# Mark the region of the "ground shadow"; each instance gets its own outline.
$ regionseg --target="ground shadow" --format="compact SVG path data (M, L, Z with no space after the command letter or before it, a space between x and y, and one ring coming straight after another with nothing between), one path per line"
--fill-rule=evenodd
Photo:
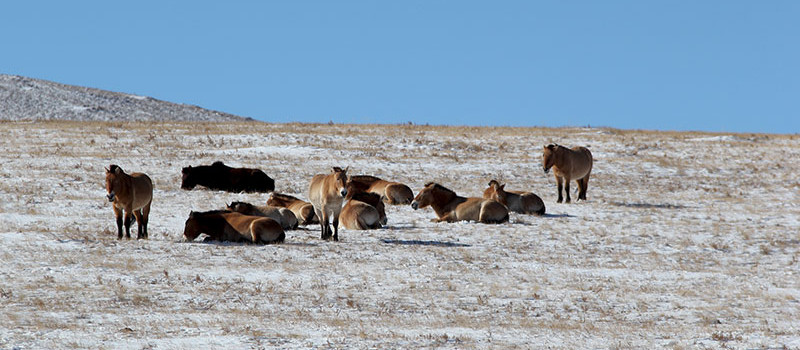
M540 217L549 218L571 218L576 216L563 213L565 214L553 214L546 213Z
M382 239L381 241L388 244L409 245L435 246L444 247L471 247L471 245L467 244L451 242L435 241L413 240L400 240L386 239Z
M624 207L632 208L649 209L683 209L688 207L683 205L679 205L664 203L659 204L647 203L633 203L613 202L609 202L613 205Z

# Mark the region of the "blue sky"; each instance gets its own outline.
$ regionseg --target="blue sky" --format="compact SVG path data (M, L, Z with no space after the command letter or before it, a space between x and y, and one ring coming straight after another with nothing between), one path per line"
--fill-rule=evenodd
M0 72L148 96L275 122L395 123L533 126L606 126L629 129L687 130L742 132L799 133L800 125L800 1L399 1L227 1L223 2L183 1L33 1L3 2L0 6L0 37L2 41Z

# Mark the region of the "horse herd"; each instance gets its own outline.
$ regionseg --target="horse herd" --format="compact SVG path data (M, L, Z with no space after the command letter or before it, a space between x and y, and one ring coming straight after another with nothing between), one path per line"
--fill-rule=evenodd
M216 162L211 165L191 166L182 169L181 189L190 190L199 185L212 189L234 192L272 192L264 207L242 202L233 202L224 209L201 212L192 211L185 223L184 238L191 241L204 233L212 240L268 244L284 242L286 230L295 229L300 225L321 224L321 239L338 241L339 222L346 228L359 230L380 228L387 223L385 204L398 205L410 205L415 210L431 206L437 217L434 221L449 222L468 220L484 223L501 223L509 221L509 211L525 214L545 215L545 205L539 196L530 192L505 190L505 185L492 179L481 197L463 197L435 182L428 183L414 196L408 185L368 175L347 175L348 168L333 167L330 173L314 175L310 182L307 201L288 195L274 192L274 180L258 169L228 167L221 162ZM148 238L147 227L153 194L153 182L145 173L125 173L118 165L112 165L106 169L107 199L113 204L119 239L123 238L123 224L125 236L130 240L130 227L134 219L138 226L138 238ZM583 147L568 148L554 143L543 147L542 163L545 174L552 168L556 179L558 191L558 203L563 202L562 189L566 189L566 202L570 203L569 182L575 180L579 187L578 200L585 200L593 161L590 150Z

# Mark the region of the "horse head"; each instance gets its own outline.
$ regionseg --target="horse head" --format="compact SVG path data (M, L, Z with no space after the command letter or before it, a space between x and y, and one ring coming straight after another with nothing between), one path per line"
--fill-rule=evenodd
M348 192L347 187L348 180L347 171L349 170L349 166L342 170L340 167L332 167L332 173L334 176L334 183L337 191L342 197L346 197Z
M121 183L120 179L120 175L123 174L123 170L118 166L113 164L104 170L106 170L106 180L107 198L109 202L113 202L116 198L116 193Z
M190 190L194 188L197 184L197 180L193 174L193 170L192 166L182 168L182 177L181 188L185 190Z
M184 239L188 241L192 241L198 237L200 233L200 226L198 222L196 212L191 211L189 217L185 223L185 227L183 235Z
M422 190L420 190L411 203L411 207L415 210L420 208L424 208L432 204L434 200L434 194L435 188L439 185L433 182L428 182Z
M556 150L559 146L556 144L550 144L543 147L543 157L542 155L543 163L543 169L546 174L549 173L550 168L554 165L556 156Z

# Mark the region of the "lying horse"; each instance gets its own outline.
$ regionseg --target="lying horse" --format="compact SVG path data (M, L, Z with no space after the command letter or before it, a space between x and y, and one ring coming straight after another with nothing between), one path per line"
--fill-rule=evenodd
M191 190L197 185L201 185L213 190L222 190L230 192L270 192L274 190L274 180L258 169L246 168L234 168L224 165L222 162L218 161L209 166L205 165L193 167L191 166L182 168L182 181L181 188L185 190Z
M410 204L413 199L413 192L407 185L397 182L387 181L374 176L366 175L357 175L353 176L350 176L350 181L352 182L362 191L375 193L382 197L388 204L398 204L403 205Z
M107 197L110 202L113 202L113 209L115 214L118 231L118 240L123 237L122 229L123 223L123 210L124 212L124 224L126 237L130 240L130 227L132 223L131 215L135 216L136 221L138 225L138 232L137 239L148 238L147 225L149 221L149 214L152 201L153 189L152 181L145 173L132 173L128 175L118 165L111 165L106 170L106 181Z
M298 221L294 213L287 208L272 206L256 206L252 204L244 202L233 202L227 205L227 210L241 213L246 215L268 217L280 223L284 230L288 229L293 230L298 227Z
M507 208L502 204L494 200L474 197L464 197L458 196L455 192L436 183L427 183L410 204L414 210L430 206L434 209L439 221L453 222L463 220L472 220L484 223L501 223L509 221L509 213Z
M342 169L335 166L330 174L318 174L313 177L309 186L309 198L320 221L322 234L321 239L328 239L332 236L334 241L338 241L338 230L339 218L342 208L343 199L347 194L346 184L347 182L347 169ZM331 215L334 230L332 235L329 221Z
M586 200L586 193L593 163L592 153L586 147L576 147L571 149L555 144L544 146L543 157L543 164L544 172L548 173L552 166L558 187L558 203L562 203L562 182L565 182L566 198L566 203L571 202L570 193L570 180L576 180L579 188L578 200Z
M319 220L316 215L312 204L310 203L289 195L272 192L272 193L266 204L270 206L285 207L293 212L299 225L319 224Z
M488 188L484 191L483 198L495 200L507 206L510 211L525 214L531 214L544 215L545 211L545 206L541 198L532 192L512 191L508 191L504 189L505 184L501 184L495 180L490 180Z
M184 236L186 240L192 241L202 233L208 234L210 240L237 242L261 243L265 244L283 242L285 238L285 233L278 222L270 218L245 215L240 213L222 210L204 212L191 212L185 224Z
M354 188L352 183L348 182L346 202L341 211L340 221L345 228L357 230L376 229L381 227L387 223L384 204L380 196L374 193L359 191Z

